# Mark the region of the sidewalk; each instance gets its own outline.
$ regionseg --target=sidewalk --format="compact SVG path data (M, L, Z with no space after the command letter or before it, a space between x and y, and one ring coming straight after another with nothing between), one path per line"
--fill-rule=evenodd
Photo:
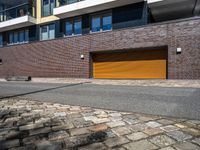
M137 86L151 86L168 87L187 87L196 88L200 88L200 80L112 80L94 79L85 79L67 78L34 78L33 77L32 82L50 83L79 83L86 82L89 84L109 85L120 85Z
M0 149L21 150L31 149L46 150L76 149L81 150L107 150L111 149L120 150L186 150L200 150L200 121L196 120L191 120L171 118L134 113L121 112L108 110L96 109L86 107L63 105L56 103L46 103L35 101L31 101L24 99L11 99L0 101Z

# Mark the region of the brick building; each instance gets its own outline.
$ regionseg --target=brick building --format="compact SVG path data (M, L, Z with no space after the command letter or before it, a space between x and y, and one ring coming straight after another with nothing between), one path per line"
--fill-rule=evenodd
M48 0L21 0L17 1L7 0L0 3L0 77L17 76L46 77L64 77L87 78L137 79L200 79L200 0L150 0L146 1L142 0Z

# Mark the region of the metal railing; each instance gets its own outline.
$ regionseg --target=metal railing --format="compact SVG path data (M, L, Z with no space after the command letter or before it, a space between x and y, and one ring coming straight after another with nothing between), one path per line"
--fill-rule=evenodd
M35 17L35 8L32 6L29 5L31 4L26 3L13 7L9 8L2 11L0 11L0 22L6 21L9 20L20 17L27 15L34 17Z
M59 2L58 8L59 7L65 5L67 5L75 3L82 1L85 1L83 0L58 0Z

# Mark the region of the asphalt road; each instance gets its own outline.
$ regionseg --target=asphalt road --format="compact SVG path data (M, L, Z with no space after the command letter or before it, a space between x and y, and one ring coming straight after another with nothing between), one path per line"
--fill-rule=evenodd
M35 100L50 102L56 102L65 104L87 106L98 108L110 109L114 110L129 111L143 113L176 117L192 119L200 119L200 89L190 88L175 88L153 87L124 86L101 85L85 84L87 83L77 84L57 84L35 83L13 82L0 82L0 100L12 97L16 97L21 96Z

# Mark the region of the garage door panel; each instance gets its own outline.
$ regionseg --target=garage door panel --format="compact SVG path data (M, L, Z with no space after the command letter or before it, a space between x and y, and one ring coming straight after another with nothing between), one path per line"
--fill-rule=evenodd
M93 61L93 77L96 78L120 78L151 79L165 79L166 77L166 54L164 51L160 51L156 50L157 51L148 51L132 52L124 53L126 52L120 53L95 54Z

